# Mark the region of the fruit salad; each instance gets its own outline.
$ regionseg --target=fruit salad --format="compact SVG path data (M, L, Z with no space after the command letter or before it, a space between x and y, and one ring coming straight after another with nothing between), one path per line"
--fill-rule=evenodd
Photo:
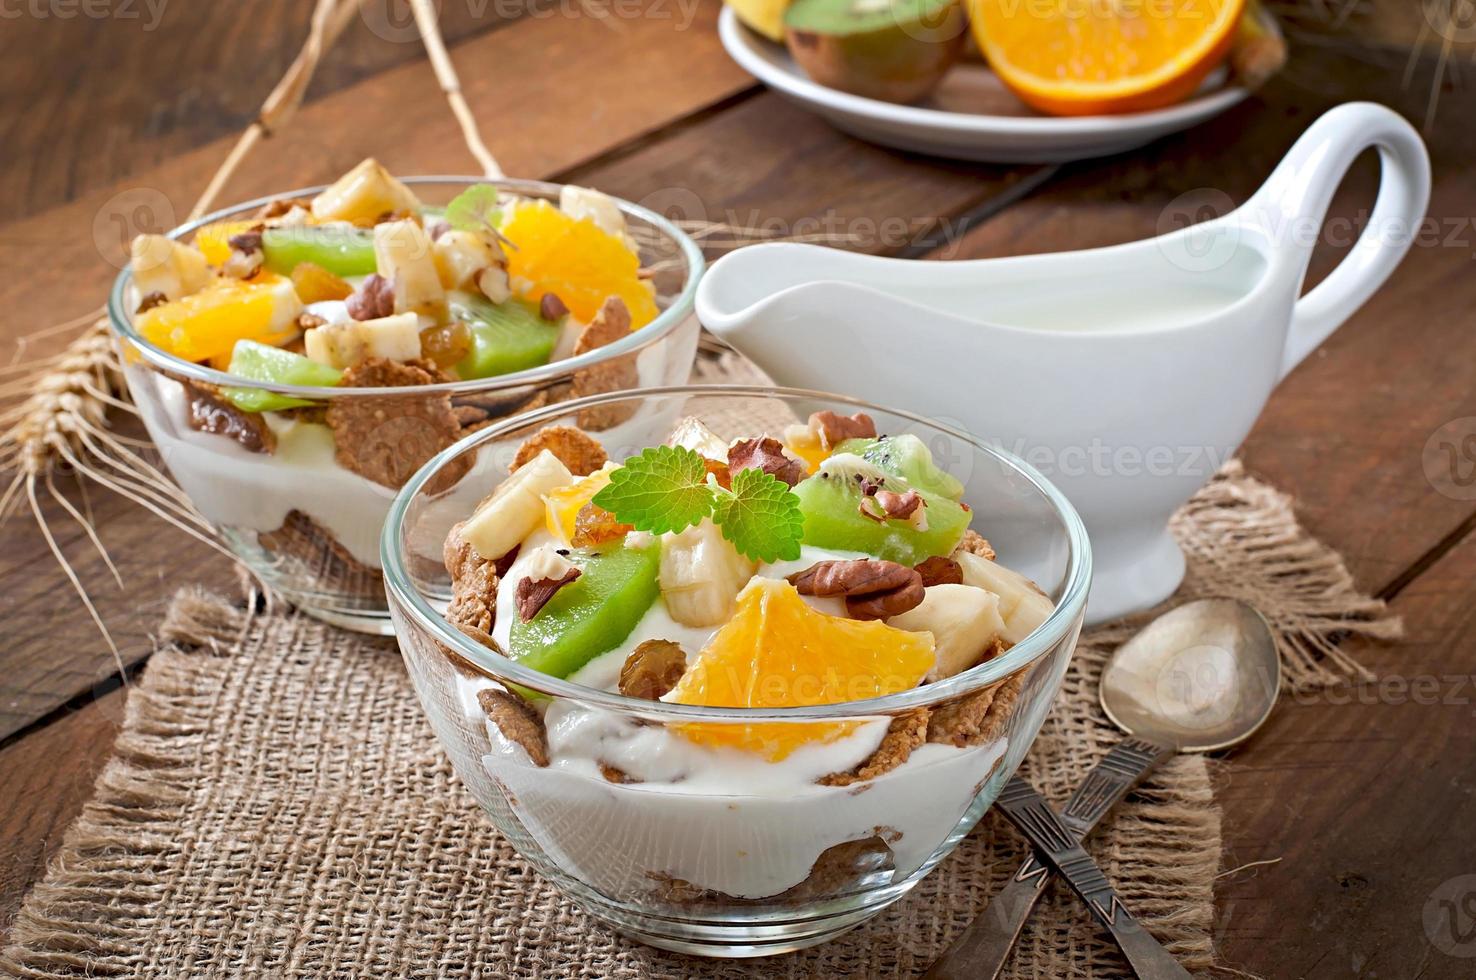
M131 283L120 302L136 336L170 358L228 373L230 380L209 383L148 351L154 371L145 379L138 356L129 358L130 385L167 463L192 500L246 558L287 594L328 592L383 608L376 536L394 492L433 455L489 421L530 407L599 392L684 380L691 361L662 352L656 363L638 359L654 342L521 385L506 376L605 348L653 322L668 300L658 298L651 268L643 268L635 233L652 238L650 226L630 227L618 202L592 189L565 186L545 197L523 196L490 184L430 183L443 205L424 204L412 188L369 158L312 198L280 198L253 212L204 224L188 241L143 234L132 242ZM596 430L621 420L591 415L581 421ZM662 239L646 253L661 258ZM262 385L312 389L283 392Z
M724 440L696 417L681 420L665 443L614 461L595 437L571 424L545 427L520 446L507 478L447 535L444 558L452 584L446 620L474 641L536 672L655 703L769 710L864 701L938 683L1000 656L1047 621L1055 603L1029 579L1003 565L972 523L962 483L939 466L917 436L879 434L870 417L825 411L775 432ZM524 828L560 868L610 894L640 893L675 904L803 901L918 870L955 825L1004 757L1009 720L1029 673L1021 671L952 699L892 715L797 721L649 721L464 672L460 704L493 744L482 763Z

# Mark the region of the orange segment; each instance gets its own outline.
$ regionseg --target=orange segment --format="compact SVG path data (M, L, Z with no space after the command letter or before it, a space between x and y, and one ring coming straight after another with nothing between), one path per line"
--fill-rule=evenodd
M1245 0L1031 0L967 0L973 34L997 75L1022 101L1041 111L1065 116L1138 111L1166 106L1189 96L1229 51Z
M552 292L560 298L578 321L589 323L609 296L619 296L630 310L633 330L649 324L658 313L652 284L639 278L639 259L621 239L603 230L588 219L574 219L544 200L519 203L499 230L516 247L507 249L510 277L527 281L522 295L535 301Z
M154 307L137 316L135 324L140 334L154 345L185 360L199 362L229 356L237 340L250 339L269 344L277 344L289 338L296 330L295 321L302 308L289 279L267 274L247 282L222 277L196 294Z
M228 259L232 249L229 243L229 238L247 231L260 222L248 220L215 222L201 227L195 232L193 242L205 257L208 263L218 268Z
M609 461L599 470L569 485L557 489L545 495L545 524L550 533L560 538L566 546L573 541L578 515L597 493L610 483L613 470L619 465Z
M755 578L737 597L737 613L714 635L667 699L676 703L722 707L777 708L839 703L887 695L915 687L935 662L932 634L901 631L877 621L860 621L826 615L809 606L789 582ZM701 744L747 750L778 762L804 743L833 741L854 729L856 722L731 725L700 723L679 726L683 735Z

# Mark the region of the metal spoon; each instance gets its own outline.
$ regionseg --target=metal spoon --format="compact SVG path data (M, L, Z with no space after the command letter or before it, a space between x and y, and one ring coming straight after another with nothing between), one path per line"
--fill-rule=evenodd
M1223 598L1190 602L1160 616L1115 651L1100 680L1100 700L1109 719L1129 736L1112 749L1082 781L1058 819L1075 849L1108 812L1163 761L1178 752L1204 752L1228 748L1245 740L1263 724L1275 703L1280 684L1280 663L1271 629L1259 612L1242 602ZM998 977L1032 908L1051 877L1051 867L1033 852L988 907L931 967L925 977L941 980L993 980ZM1082 884L1096 896L1087 903L1110 930L1126 909L1109 897L1103 904L1101 887L1111 888L1092 863ZM1032 807L1035 790L1016 776L1001 795L1000 807L1007 812ZM1121 921L1119 939L1127 941L1130 962L1150 937L1129 917ZM1140 970L1139 977L1162 975Z

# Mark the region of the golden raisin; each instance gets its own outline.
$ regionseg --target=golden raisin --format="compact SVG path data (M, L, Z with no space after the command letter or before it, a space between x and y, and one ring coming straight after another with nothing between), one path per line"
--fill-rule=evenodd
M574 532L571 541L572 546L578 548L592 547L622 537L634 529L632 525L622 523L616 520L612 513L592 503L583 506L576 516Z
M291 278L295 290L300 300L305 304L333 300L344 300L354 292L352 286L340 277L311 262L300 262L292 269Z
M457 363L466 357L472 349L473 339L470 328L464 322L454 321L448 324L433 326L421 331L420 336L423 357L428 358L441 367L448 367Z

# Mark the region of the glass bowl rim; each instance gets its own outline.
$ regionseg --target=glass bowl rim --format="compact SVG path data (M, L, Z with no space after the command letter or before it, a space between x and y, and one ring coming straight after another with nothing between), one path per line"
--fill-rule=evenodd
M536 367L488 378L400 387L355 388L308 386L252 381L182 359L151 344L135 328L124 301L132 275L126 264L116 277L106 306L113 332L134 347L154 366L191 380L224 387L246 387L313 400L434 394L484 393L558 381L578 370L642 349L673 332L693 311L697 286L705 271L705 258L694 241L665 216L622 198L611 197L623 213L649 223L678 245L689 267L681 293L652 322L613 343L585 353ZM225 207L180 225L164 234L176 240L206 225L281 199L315 195L330 185L323 184L279 192ZM543 181L451 175L423 175L398 178L411 185L488 183L515 192L521 191L556 197L564 184Z
M426 462L396 494L380 534L381 567L392 607L398 602L417 626L494 680L510 682L545 694L613 711L653 719L749 723L851 719L871 715L893 715L982 689L1041 659L1070 632L1084 612L1092 576L1092 553L1085 525L1063 493L1032 465L1008 451L987 445L955 427L919 414L829 392L778 386L688 384L611 392L559 403L507 418L470 434ZM410 504L430 479L455 456L509 432L581 410L633 398L661 397L670 395L763 396L816 399L887 414L935 428L998 460L1004 467L1024 477L1046 499L1067 532L1068 558L1063 595L1043 624L1000 657L943 680L882 697L815 706L768 709L696 706L654 701L588 687L530 669L476 642L448 623L410 582L400 544L400 531Z

